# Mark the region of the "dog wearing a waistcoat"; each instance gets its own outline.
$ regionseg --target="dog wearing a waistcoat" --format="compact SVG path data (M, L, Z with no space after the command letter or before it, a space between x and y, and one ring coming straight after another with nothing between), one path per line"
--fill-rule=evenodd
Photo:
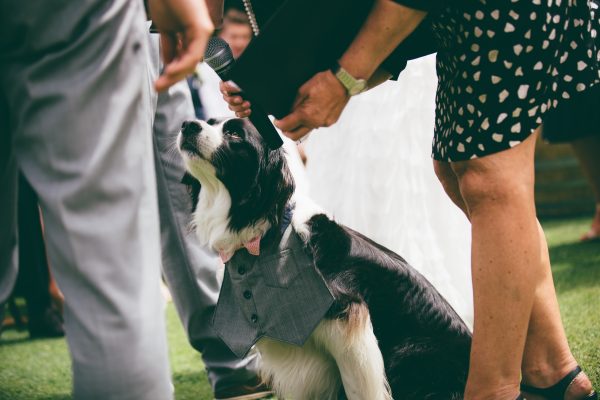
M294 194L294 184L282 149L270 150L248 119L231 119L224 121L186 121L177 140L189 173L201 184L194 215L195 231L201 243L217 251L225 262L224 280L214 318L214 327L226 344L239 356L244 356L254 344L262 357L261 374L280 397L298 400L382 400L386 399L427 400L453 400L462 398L468 372L471 335L466 325L433 286L401 257L349 228L335 222L308 200Z

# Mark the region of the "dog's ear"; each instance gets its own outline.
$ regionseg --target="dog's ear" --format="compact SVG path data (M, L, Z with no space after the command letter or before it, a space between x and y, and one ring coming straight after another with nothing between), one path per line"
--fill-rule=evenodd
M260 185L254 185L251 190L243 194L239 201L238 205L240 206L244 206L250 203L255 201L256 199L260 199L262 191L262 189Z
M295 187L295 183L291 172L286 161L283 148L276 157L279 158L275 164L280 174L274 174L278 178L271 184L277 187L273 192L274 196L272 201L276 205L272 223L278 224L283 215L286 205L294 193Z
M199 194L201 189L201 185L199 181L186 171L181 181L182 184L186 185L187 190L192 202L191 212L194 213L198 202Z
M278 192L280 197L280 203L286 204L289 200L293 194L295 189L295 182L292 174L284 158L282 167L283 179L280 183L281 187Z

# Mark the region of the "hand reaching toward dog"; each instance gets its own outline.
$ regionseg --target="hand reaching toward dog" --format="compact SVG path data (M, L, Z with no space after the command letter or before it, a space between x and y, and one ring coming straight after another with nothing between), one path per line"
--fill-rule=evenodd
M214 28L206 4L204 0L149 0L150 16L160 32L161 51L165 69L155 82L155 90L163 91L193 72L203 57L207 42Z
M299 90L294 104L292 113L280 120L275 120L275 126L282 130L285 135L294 140L299 140L308 134L312 129L325 126L329 126L336 122L349 99L348 95L345 89L330 71L325 71L317 74L303 85ZM241 118L248 117L251 113L251 103L243 98L240 94L241 90L232 82L220 82L220 88L224 99L228 104L230 110L234 111L237 117Z
M306 135L313 129L321 127L326 127L335 123L338 119L350 98L346 90L331 71L327 70L316 74L299 89L291 113L287 116L280 120L275 121L275 125L282 130L284 134L293 140L299 140Z

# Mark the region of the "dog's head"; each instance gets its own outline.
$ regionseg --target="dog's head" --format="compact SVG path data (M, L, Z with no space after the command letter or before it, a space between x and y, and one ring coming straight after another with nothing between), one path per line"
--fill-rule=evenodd
M271 150L251 122L246 119L229 119L220 121L216 120L203 121L193 120L184 122L178 138L178 146L190 174L200 181L203 191L209 191L224 187L228 193L231 200L229 212L229 227L234 233L259 222L266 221L272 226L278 225L284 209L294 190L294 182L286 163L284 149Z

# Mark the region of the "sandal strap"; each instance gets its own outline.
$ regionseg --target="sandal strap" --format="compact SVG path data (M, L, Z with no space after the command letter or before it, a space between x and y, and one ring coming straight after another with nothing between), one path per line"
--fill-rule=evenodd
M594 391L593 391L583 400L598 400L598 396L596 392Z
M556 384L547 388L539 388L531 386L521 383L521 390L529 393L542 396L548 399L563 399L566 392L569 386L572 382L582 371L581 366L577 366L565 376Z

